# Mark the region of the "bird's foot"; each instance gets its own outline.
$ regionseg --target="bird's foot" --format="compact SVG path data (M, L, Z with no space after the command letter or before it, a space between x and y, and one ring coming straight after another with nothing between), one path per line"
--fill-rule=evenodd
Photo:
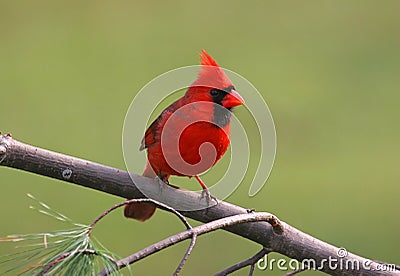
M158 178L167 185L171 184L169 182L169 177L167 176L159 175Z
M158 187L158 192L159 196L161 196L167 188L168 186L168 180L167 178L167 182L159 176L155 176L153 181Z
M217 198L211 195L211 194L208 189L203 189L202 193L201 194L201 198L205 198L207 202L207 205L210 205L210 201L213 200L215 201L218 206L218 202L219 203Z
M158 176L155 176L153 181L158 183L159 185L163 187L164 186L167 184L168 186L168 182L166 183L163 179Z
M161 187L164 188L168 186L176 189L180 189L180 187L173 185L169 182L169 178L167 177L157 176L156 175L155 180L157 180Z

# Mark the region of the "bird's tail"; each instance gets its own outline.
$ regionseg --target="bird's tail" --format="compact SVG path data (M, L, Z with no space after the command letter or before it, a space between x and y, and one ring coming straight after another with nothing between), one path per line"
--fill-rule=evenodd
M149 219L154 213L156 209L156 207L145 203L132 203L125 205L124 212L124 216L127 218L132 218L143 222ZM152 177L153 179L156 175L153 170L149 163L147 163L144 171L142 175L148 177Z

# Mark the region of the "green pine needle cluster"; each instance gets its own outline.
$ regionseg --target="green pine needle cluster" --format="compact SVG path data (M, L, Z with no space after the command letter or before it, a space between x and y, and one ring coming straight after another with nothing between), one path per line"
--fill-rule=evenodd
M14 273L29 275L96 275L106 267L111 275L121 275L115 264L116 260L119 259L115 254L107 250L100 242L90 235L90 226L73 222L73 221L64 215L52 209L47 205L29 194L27 195L38 204L38 207L31 206L30 208L34 209L41 213L56 219L71 224L73 228L66 230L60 230L51 232L31 234L11 235L0 239L0 242L17 242L17 252L0 257L0 274Z

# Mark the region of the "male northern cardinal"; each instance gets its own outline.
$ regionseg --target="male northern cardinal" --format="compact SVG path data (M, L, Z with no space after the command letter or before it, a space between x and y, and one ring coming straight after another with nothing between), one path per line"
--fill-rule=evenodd
M207 187L197 175L209 169L221 158L228 148L230 143L230 129L231 109L245 102L236 91L230 79L206 51L202 49L201 58L201 69L197 79L187 90L184 96L168 106L150 126L145 133L140 150L147 149L148 161L142 176L158 177L167 184L170 175L194 177L198 180L205 193L210 196ZM124 213L126 217L144 221L150 218L155 211L156 207L143 203L132 203L125 206Z

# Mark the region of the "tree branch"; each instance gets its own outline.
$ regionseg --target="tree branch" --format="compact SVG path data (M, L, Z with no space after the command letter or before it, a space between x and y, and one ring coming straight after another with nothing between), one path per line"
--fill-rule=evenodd
M134 174L121 170L85 160L64 155L25 144L15 140L8 135L0 136L0 165L23 170L58 179L125 198L143 198L143 195L133 183L140 183L154 192L160 188L152 179ZM339 259L337 254L339 249L300 231L282 221L284 231L282 235L276 235L271 225L266 222L252 222L223 227L223 229L253 241L272 251L277 252L299 261L311 259L319 266L319 270L334 275L354 275L355 271L350 267L345 266L334 268L330 267L326 259ZM246 209L224 202L206 209L202 209L201 195L193 192L177 189L171 193L163 194L165 201L173 205L176 201L194 207L198 206L199 210L193 211L181 212L184 216L203 222L208 222L227 217L247 213ZM381 264L353 254L349 253L341 258L344 263L358 262L360 266L356 273L366 275L376 275L377 270L381 275L400 275L400 271L380 271Z
M243 223L265 221L272 225L275 233L279 235L283 233L280 222L276 218L276 217L268 213L262 212L255 213L252 213L236 215L219 219L187 230L183 232L174 235L151 245L129 256L118 261L117 264L118 268L122 268L126 266L164 249L194 236L199 236L214 231L218 229ZM103 276L108 274L107 270L104 270L99 274Z
M249 258L229 267L215 274L215 276L222 276L227 275L247 266L251 266L250 272L249 275L253 275L254 267L255 263L260 259L270 252L268 249L264 248L258 252L254 255Z
M89 236L97 223L103 218L111 212L122 206L135 202L136 203L141 202L154 203L157 207L168 211L174 214L181 220L188 230L193 228L189 223L184 216L182 216L179 212L172 208L160 202L156 201L152 199L144 198L146 199L132 199L119 203L108 209L104 212L98 217L90 224L90 228L87 234ZM197 238L197 234L193 233L191 238L191 242L181 261L175 271L173 275L178 275L185 263L193 249ZM130 263L124 263L121 261L114 261L118 269L124 267ZM108 268L104 268L100 275L108 275L114 272ZM156 248L157 252L161 250L166 247ZM142 255L142 257L136 260L140 260L148 255Z
M90 235L95 225L102 219L111 212L120 207L131 203L137 203L139 202L144 203L144 202L148 203L152 203L158 207L166 210L176 215L182 222L186 227L187 229L191 229L192 227L191 226L184 216L183 216L178 212L174 209L160 202L156 201L152 199L145 198L141 198L139 199L135 199L127 200L123 202L116 204L110 208L105 211L90 224L90 229L88 233L88 235Z

